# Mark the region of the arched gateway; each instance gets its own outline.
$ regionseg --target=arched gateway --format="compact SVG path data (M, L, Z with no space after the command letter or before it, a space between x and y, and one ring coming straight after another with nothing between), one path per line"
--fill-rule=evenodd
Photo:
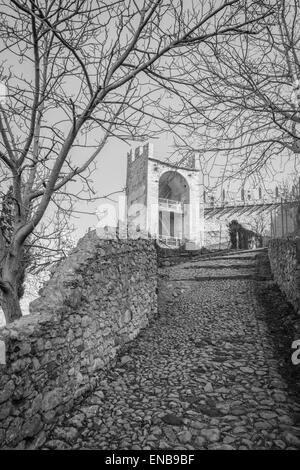
M159 239L169 245L179 246L185 239L189 239L189 227L186 220L187 216L187 211L185 206L189 204L189 186L187 181L179 172L172 170L174 171L167 171L160 176L159 183Z

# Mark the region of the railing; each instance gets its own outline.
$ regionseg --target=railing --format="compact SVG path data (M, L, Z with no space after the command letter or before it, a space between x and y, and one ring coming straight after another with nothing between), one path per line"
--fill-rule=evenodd
M183 212L183 203L179 201L176 201L172 200L163 198L159 198L159 208L162 209L171 211L176 212Z
M169 246L179 247L182 243L183 245L183 239L176 237L166 236L160 235L159 238L159 240Z
M204 208L207 209L219 208L233 207L247 206L258 205L285 204L296 204L300 200L291 198L284 199L279 197L271 197L253 198L249 199L245 197L245 200L239 199L234 199L218 200L208 201L204 203Z

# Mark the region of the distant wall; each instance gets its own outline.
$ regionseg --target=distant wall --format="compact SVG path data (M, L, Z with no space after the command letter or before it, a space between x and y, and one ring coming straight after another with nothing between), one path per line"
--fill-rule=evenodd
M274 276L274 279L280 288L285 294L288 300L294 307L297 311L300 310L300 238L294 239L275 239L270 241L268 247L268 253L272 272Z
M0 330L0 448L38 448L42 446L48 432L59 417L73 405L74 401L97 385L97 372L113 363L120 348L137 336L140 330L148 325L157 312L157 257L153 242L144 239L132 240L101 240L94 231L83 237L67 259L63 261L41 292L41 296L30 304L32 313Z
M274 237L291 236L295 236L296 234L300 235L300 205L288 206L290 205L283 205L276 208L272 213L272 232Z

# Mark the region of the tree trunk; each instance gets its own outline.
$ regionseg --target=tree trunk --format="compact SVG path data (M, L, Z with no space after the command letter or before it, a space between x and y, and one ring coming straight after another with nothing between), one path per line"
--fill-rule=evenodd
M20 284L20 279L22 278L24 271L22 261L22 251L13 253L8 253L4 259L0 271L1 274L0 279L0 293L1 307L5 315L6 323L10 323L15 320L22 317L22 313L19 300Z
M1 307L4 313L6 321L6 323L10 323L17 319L22 317L22 312L20 306L19 297L18 299L17 288L15 291L10 288L8 288L3 291L2 289L1 296Z

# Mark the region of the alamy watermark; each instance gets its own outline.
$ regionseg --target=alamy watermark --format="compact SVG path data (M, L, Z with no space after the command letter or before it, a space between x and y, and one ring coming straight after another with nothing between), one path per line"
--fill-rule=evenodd
M2 82L0 82L0 105L4 105L6 103L7 95L7 89L6 85Z
M96 227L96 233L101 238L109 238L110 234L113 238L114 231L118 230L118 238L127 238L129 229L130 235L134 232L139 233L141 238L147 238L151 232L151 236L156 236L160 230L160 226L168 227L171 224L163 218L168 219L168 213L173 212L173 225L175 232L174 236L180 238L196 239L198 234L204 229L204 220L201 216L199 204L188 204L178 201L167 201L168 207L162 207L159 202L146 205L140 202L134 202L131 204L127 204L127 197L123 195L114 203L108 201L100 204L97 208L96 213L98 220ZM164 216L158 214L164 212Z
M293 365L297 365L300 364L300 340L294 340L291 347L297 351L294 351L291 357L292 363Z
M291 100L294 105L296 108L300 108L300 80L297 78L295 78L293 82L293 90L291 96Z

